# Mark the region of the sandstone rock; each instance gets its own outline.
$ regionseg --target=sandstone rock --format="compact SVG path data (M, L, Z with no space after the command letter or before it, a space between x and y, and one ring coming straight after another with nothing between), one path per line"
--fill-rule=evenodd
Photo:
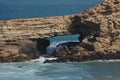
M30 60L31 59L39 58L40 55L36 48L36 43L31 41L27 41L29 40L26 41L25 40L19 48L19 52L17 52L21 55L19 56L23 55L26 56L24 55L29 56Z
M120 40L120 27L119 22L120 24L120 17L119 19L120 14L119 5L120 5L120 1L118 0L105 0L104 2L95 7L83 12L82 13L77 15L77 18L76 16L72 18L73 20L69 29L70 29L71 33L75 33L75 30L78 33L82 34L83 38L83 39L80 45L74 49L74 50L69 53L73 54L71 56L67 55L65 57L71 57L76 55L76 57L80 57L75 61L80 61L102 59L120 59L120 48L119 44ZM92 50L88 49L91 47L92 47ZM87 47L85 46L86 44L88 46ZM64 58L62 55L63 59L65 59ZM90 45L89 48L88 45L89 45ZM60 54L59 57L61 57ZM82 45L83 44L85 45Z
M54 36L58 35L75 34L80 34L82 35L81 44L70 51L68 50L55 52L54 55L59 54L59 58L60 57L57 61L57 62L72 61L82 61L86 60L105 59L120 59L120 33L120 0L103 0L105 1L99 4L95 7L85 11L79 14L64 16L49 17L41 18L21 19L15 19L3 21L0 21L0 42L1 40L0 47L0 61L2 62L12 61L20 61L28 60L32 58L36 58L34 56L36 55L32 54L24 53L19 53L15 52L16 58L16 59L12 57L14 56L6 57L8 56L12 53L13 54L15 48L16 51L19 50L26 40L30 40L34 42L35 46L38 38L45 38ZM31 51L31 48L36 52L36 48L29 47L29 48L24 47L26 51L30 49ZM8 49L13 46L14 49ZM20 59L18 60L17 60L17 56Z

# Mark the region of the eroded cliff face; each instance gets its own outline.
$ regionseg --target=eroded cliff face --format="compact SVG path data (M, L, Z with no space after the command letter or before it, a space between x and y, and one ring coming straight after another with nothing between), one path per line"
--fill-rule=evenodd
M21 19L17 19L2 21L0 21L0 61L6 61L4 62L13 61L22 61L29 60L34 58L38 58L40 55L38 51L37 53L36 47L37 43L36 42L38 38L42 38L49 37L57 35L60 35L69 34L68 27L68 25L70 22L69 16L58 16L54 17L40 18ZM24 53L22 54L23 51L26 53ZM22 51L18 51L20 50L24 50ZM21 58L22 56L23 60ZM18 58L17 60L15 59ZM32 50L33 48L33 52ZM38 56L35 56L36 55Z
M82 42L75 48L69 53L68 54L69 49L68 51L63 51L61 52L65 54L63 55L62 56L60 51L56 51L55 56L57 56L61 58L57 60L58 62L63 61L82 61L89 60L106 59L120 59L120 0L105 0L104 2L100 4L95 7L88 10L77 15L72 18L73 20L71 26L69 27L70 31L74 33L75 31L81 34L82 34L83 38L84 38Z
M53 34L58 34L60 33L61 35L66 33L67 31L68 33L67 28L68 23L70 23L69 18L69 16L60 16L58 17L54 17L36 18L30 19L32 18L28 19L16 19L4 21L0 21L0 40L16 40L31 39L43 37L50 37L55 35Z
M22 19L16 19L4 21L0 21L0 42L1 40L0 47L0 60L1 62L16 61L22 61L29 60L33 58L37 58L40 56L37 52L36 47L36 41L38 38L49 37L59 35L72 34L79 33L82 35L83 41L74 49L70 52L72 54L68 54L68 53L66 50L64 56L63 56L62 52L55 52L55 55L59 57L64 57L61 59L68 57L68 56L73 57L79 61L83 60L84 59L88 60L91 59L93 60L99 58L113 58L111 57L106 57L109 56L114 56L114 58L120 58L120 0L105 0L104 2L99 4L95 7L85 11L79 14L66 16L47 17L43 18ZM19 53L21 46L26 46L27 44L31 44L35 47L29 47L28 51L32 50L30 49L32 48L36 53L35 55L31 54L25 54ZM33 53L35 52L30 52Z
M93 8L84 12L79 15L81 19L82 22L89 26L90 25L92 25L86 22L88 22L93 23L98 25L96 26L100 28L93 33L88 36L90 37L86 37L87 43L88 45L88 43L94 46L95 51L98 52L104 53L107 54L107 53L109 54L111 53L116 54L116 53L120 54L120 0L105 0L104 2ZM86 40L82 41L85 42L85 41ZM94 40L91 40L92 39Z

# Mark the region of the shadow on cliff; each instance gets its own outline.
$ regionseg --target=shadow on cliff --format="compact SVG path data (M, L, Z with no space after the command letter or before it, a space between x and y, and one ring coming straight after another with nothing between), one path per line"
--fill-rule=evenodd
M82 21L82 20L79 16L75 15L75 16L71 18L71 23L68 30L69 30L71 34L80 34L79 40L81 43L83 39L88 37L91 36L94 38L88 40L91 42L94 42L95 41L95 37L99 37L100 35L101 30L100 29L100 25L89 21Z

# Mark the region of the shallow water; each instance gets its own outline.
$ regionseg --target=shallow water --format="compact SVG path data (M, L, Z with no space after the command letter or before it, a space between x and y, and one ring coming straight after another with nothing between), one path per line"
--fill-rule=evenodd
M0 64L0 80L119 80L120 78L120 62L97 62L81 63L49 63L45 64L37 62L36 63L32 62L24 62L20 63L8 63Z

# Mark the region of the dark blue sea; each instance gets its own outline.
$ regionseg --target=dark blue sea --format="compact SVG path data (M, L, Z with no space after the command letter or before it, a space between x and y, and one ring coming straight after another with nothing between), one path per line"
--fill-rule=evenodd
M104 0L0 0L0 20L4 20L18 18L29 18L40 17L55 16L59 16L73 14L80 13L80 12L90 8L94 6L103 1Z
M120 80L120 61L108 60L110 61L103 61L101 60L94 62L74 63L72 62L66 63L48 63L44 64L43 61L46 59L43 57L38 58L40 59L25 62L9 63L1 63L0 66L0 80ZM102 0L0 0L0 20L5 20L17 18L31 18L38 17L55 16L59 16L73 14L79 13L94 6L98 3L102 2ZM78 39L77 39L79 35L70 35L66 36L62 36L49 38L52 47L54 47L60 43L64 42L73 41L78 41Z

